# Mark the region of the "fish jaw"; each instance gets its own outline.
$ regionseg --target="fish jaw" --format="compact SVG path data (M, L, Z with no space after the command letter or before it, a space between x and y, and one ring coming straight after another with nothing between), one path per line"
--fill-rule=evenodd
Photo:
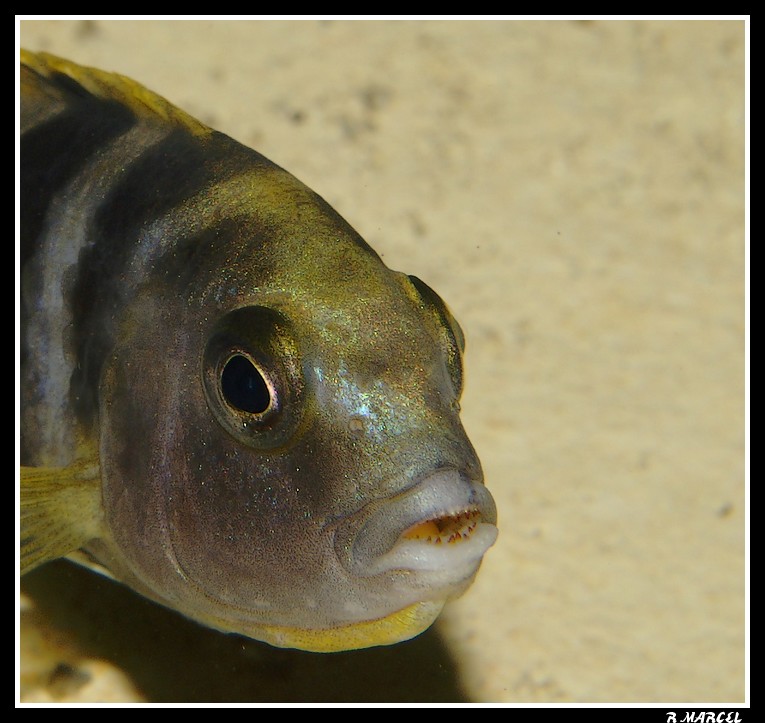
M273 625L249 616L240 618L194 615L212 627L258 639L273 646L322 653L336 652L395 644L415 637L427 630L438 617L447 601L462 594L472 583L485 553L497 538L495 503L484 485L452 468L437 471L402 493L372 501L334 528L334 543L338 566L330 577L337 579L347 577L348 601L355 618L322 625Z
M446 600L419 602L379 619L348 624L330 628L318 629L281 626L260 625L250 633L258 639L275 647L296 649L311 652L323 653L338 652L395 644L415 637L423 632L433 624L443 608Z
M444 600L461 595L473 580L485 553L498 537L496 507L492 496L480 481L472 480L456 469L444 468L424 477L418 484L395 496L372 501L338 527L335 537L335 549L341 563L350 574L359 578L387 578L395 582L389 592L393 600L399 595L402 601L413 595L419 595L421 600Z

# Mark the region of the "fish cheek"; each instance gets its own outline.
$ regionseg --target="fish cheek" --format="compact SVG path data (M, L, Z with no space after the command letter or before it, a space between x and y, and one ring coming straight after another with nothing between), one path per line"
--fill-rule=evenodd
M234 607L245 608L278 604L285 609L290 606L296 583L310 579L318 565L321 529L314 520L287 465L275 460L254 462L249 454L242 455L236 448L231 446L217 465L207 460L206 484L180 484L175 494L175 503L168 511L174 555L187 576L206 591L209 596Z
M102 378L102 453L104 476L104 505L120 568L114 572L148 596L168 602L196 619L206 619L213 600L218 600L220 617L227 606L239 609L290 605L296 580L307 580L320 569L322 556L330 548L312 497L305 492L306 475L315 471L309 436L298 432L303 419L299 360L284 321L268 309L249 307L230 312L207 338L201 332L166 334L169 328L195 328L176 315L175 322L141 323L143 333L131 335L113 355ZM260 392L248 380L255 362L279 395L278 407L269 411ZM153 318L151 310L144 310L141 319ZM304 440L295 449L295 437ZM149 330L164 329L163 336Z

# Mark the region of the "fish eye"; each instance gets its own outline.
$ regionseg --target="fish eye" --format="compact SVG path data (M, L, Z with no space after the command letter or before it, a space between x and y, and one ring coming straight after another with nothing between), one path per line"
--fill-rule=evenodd
M272 449L287 442L299 423L303 411L304 383L300 354L289 320L279 312L268 307L252 306L237 309L224 314L213 327L202 356L202 382L209 410L222 428L239 442L255 449Z
M464 334L459 324L439 295L417 276L409 275L408 279L418 296L425 309L429 311L441 336L445 351L447 365L457 398L461 395L464 381L463 377L462 358L465 348L465 341Z
M272 396L270 388L263 374L252 360L241 354L235 354L226 363L221 373L220 385L224 399L234 408L252 414L263 414L271 406Z

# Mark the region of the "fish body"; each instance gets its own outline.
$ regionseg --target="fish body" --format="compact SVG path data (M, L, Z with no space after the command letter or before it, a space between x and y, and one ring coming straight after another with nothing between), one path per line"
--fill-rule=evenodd
M21 52L21 573L55 557L69 556L115 577L144 595L209 626L286 647L328 652L389 643L413 637L430 625L446 601L467 589L496 533L496 507L483 482L481 466L459 420L464 338L459 326L438 295L417 278L389 270L371 248L323 199L263 156L206 126L131 80L47 55Z

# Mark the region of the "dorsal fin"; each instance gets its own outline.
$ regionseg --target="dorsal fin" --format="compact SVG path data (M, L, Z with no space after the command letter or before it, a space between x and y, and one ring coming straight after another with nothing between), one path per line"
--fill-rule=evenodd
M21 85L22 107L21 130L35 125L54 110L74 101L76 97L84 92L100 100L116 102L127 108L139 119L159 121L182 127L193 135L204 136L213 133L211 129L162 97L127 77L83 66L47 53L35 53L21 49Z

